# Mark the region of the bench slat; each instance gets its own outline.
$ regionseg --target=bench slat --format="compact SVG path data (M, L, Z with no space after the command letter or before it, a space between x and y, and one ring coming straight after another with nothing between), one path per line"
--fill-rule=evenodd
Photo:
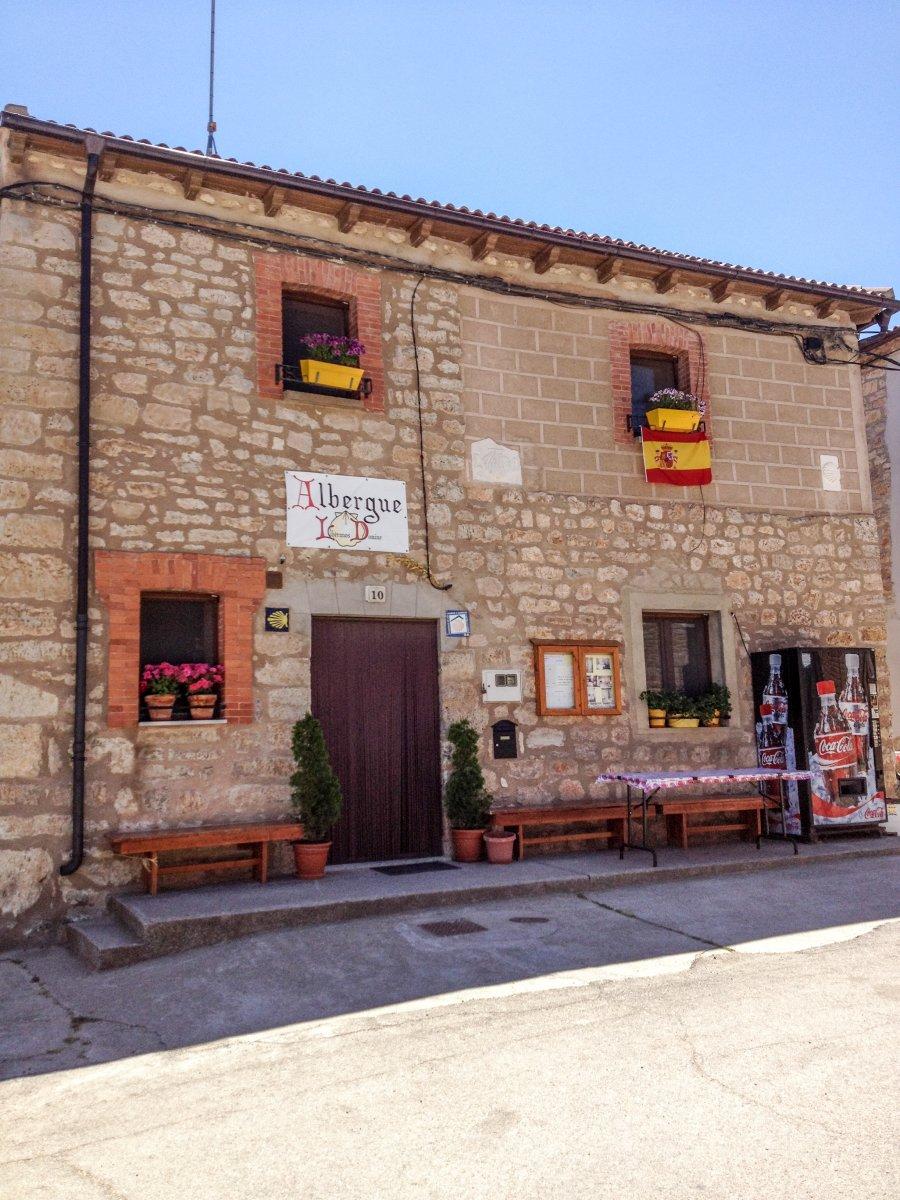
M285 840L297 840L302 837L302 827L296 822L282 822L194 828L175 830L141 831L112 834L108 839L109 844L115 852L123 854L137 854L167 850L202 848L209 848Z
M494 811L490 814L495 823L522 824L562 824L583 821L592 821L625 818L627 811L626 805L599 805L594 807L562 808L543 808L499 810ZM633 811L638 811L640 806L636 804Z

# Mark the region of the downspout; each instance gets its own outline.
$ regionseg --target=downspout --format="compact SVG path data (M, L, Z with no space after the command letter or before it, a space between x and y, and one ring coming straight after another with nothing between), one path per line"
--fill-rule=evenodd
M80 255L79 368L77 528L76 559L75 670L74 720L73 725L71 810L72 814L72 848L70 857L60 866L60 875L72 875L81 866L84 855L85 736L87 681L90 487L90 413L92 241L92 210L94 191L104 143L102 138L89 134L85 139L87 162L81 200Z

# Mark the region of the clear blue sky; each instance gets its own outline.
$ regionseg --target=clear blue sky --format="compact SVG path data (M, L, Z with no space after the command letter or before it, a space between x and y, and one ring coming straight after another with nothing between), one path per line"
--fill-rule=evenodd
M844 0L448 0L218 0L217 104L219 154L623 238L748 265L846 283L900 286L900 222L897 217L900 77L900 2L848 3ZM195 148L205 146L209 0L7 0L0 4L0 101L26 104L33 115Z

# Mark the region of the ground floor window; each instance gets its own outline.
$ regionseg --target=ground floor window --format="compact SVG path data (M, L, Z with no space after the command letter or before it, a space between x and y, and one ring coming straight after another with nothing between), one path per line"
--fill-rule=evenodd
M656 692L678 693L693 698L705 695L712 683L709 631L709 614L700 613L643 612L643 638L647 689Z
M192 594L165 596L143 594L141 598L140 619L140 655L141 677L144 682L156 673L147 670L168 663L171 667L193 668L171 673L177 690L170 693L175 697L171 719L190 719L190 689L202 690L196 685L216 672L203 672L202 667L218 668L220 662L218 642L218 597ZM147 694L142 686L141 720L149 719ZM218 687L214 688L217 699L212 716L218 715Z

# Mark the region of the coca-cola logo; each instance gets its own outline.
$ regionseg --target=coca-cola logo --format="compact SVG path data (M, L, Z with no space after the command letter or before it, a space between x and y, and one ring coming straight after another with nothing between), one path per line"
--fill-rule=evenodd
M820 759L843 765L855 761L855 745L852 735L848 733L841 733L834 735L822 735L816 739L816 750Z
M760 765L769 768L781 768L785 766L786 759L784 748L779 747L760 749L759 757Z

